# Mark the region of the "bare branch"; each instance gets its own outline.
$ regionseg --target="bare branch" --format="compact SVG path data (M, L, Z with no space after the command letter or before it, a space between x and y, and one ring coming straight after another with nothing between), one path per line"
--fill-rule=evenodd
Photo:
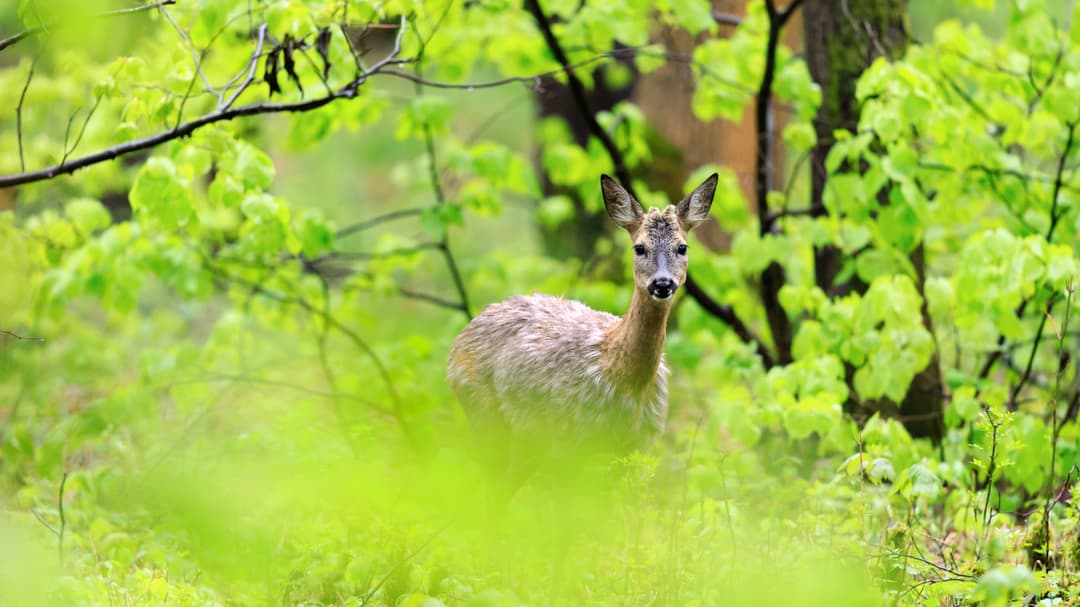
M781 218L807 216L812 217L820 215L820 210L812 208L801 208L799 209L786 209L770 213L767 217L767 221L771 222L775 222Z
M1017 398L1031 375L1034 361L1039 348L1046 322L1051 313L1056 298L1052 297L1047 302L1045 313L1041 317L1035 335L1035 339L1024 370L1016 386L1011 390L1007 404L1009 409L1015 411L1018 406Z
M437 243L437 247L442 253L460 300L459 308L464 314L468 320L472 319L467 292L457 264L450 248L449 231L448 226L443 226L441 242ZM429 169L432 188L436 197L436 206L445 205L446 201L439 177L433 138L430 128L425 123L424 128L426 150L429 161Z
M249 87L254 78L257 68L258 61L261 54L266 34L267 24L263 22L258 29L258 38L256 48L252 55L247 76L232 96L226 102L222 103L219 96L219 111L224 111L231 107L239 96ZM223 89L222 94L226 91Z
M28 88L33 77L38 55L35 55L31 61L30 67L15 110L16 116L17 138L20 163L20 170L25 171L25 163L23 147L22 128L22 110Z
M190 37L184 29L179 26L166 9L162 7L160 12L178 34L187 46L192 58L196 72L202 80L206 88L213 92L216 92L208 77L206 75L202 68L202 62L205 55L205 50L201 52L197 51L195 46Z
M85 118L78 134L74 142L68 148L67 141L68 132L65 132L64 151L60 164L63 164L80 143L84 135L89 122L93 116L100 104L102 98L99 94L95 99L94 103L88 112ZM70 118L74 119L75 114ZM69 120L69 129L71 123Z
M164 385L150 387L154 389L196 383L211 383L221 381L226 381L285 388L313 396L328 399L341 398L362 404L384 414L388 412L388 407L377 402L358 396L344 392L326 392L317 390L298 384L246 375L208 372L203 376L177 379Z
M0 177L0 188L26 184L50 179L128 154L152 148L160 144L185 137L202 127L243 116L290 112L301 112L316 109L339 99L356 97L356 83L351 83L333 94L300 102L280 103L257 103L208 114L180 125L175 128L142 138L130 141L60 164L43 169Z
M448 300L432 295L415 291L402 287L398 291L404 297L423 301L434 304L438 306L457 311L463 312L469 315L468 311L461 303Z
M58 535L58 559L62 567L64 560L64 540L66 528L66 522L64 506L64 499L66 484L68 477L66 470L63 474L58 491L57 497L58 509L60 524Z
M1051 241L1055 229L1060 219L1064 214L1058 215L1057 210L1059 203L1060 194L1063 188L1064 174L1065 167L1075 141L1075 135L1077 123L1073 122L1068 124L1069 129L1064 149L1059 159L1052 195L1050 214L1050 224L1046 238L1047 242Z
M399 77L416 83L435 88L471 90L500 87L509 84L520 83L528 85L534 90L540 89L543 79L552 77L569 71L623 55L629 56L633 54L634 49L618 49L614 51L602 53L577 63L531 76L508 77L496 80L474 83L451 83L429 80L415 74L399 70L389 69L380 70L379 74Z
M58 537L60 535L58 531L55 527L45 520L43 516L35 509L31 508L31 512L40 523L44 526L52 533Z
M0 188L25 184L49 179L128 154L154 147L162 143L185 137L202 127L243 116L278 113L311 111L340 99L350 99L356 96L360 85L364 84L368 77L392 62L400 51L401 35L400 30L393 50L369 70L332 93L324 96L297 102L275 103L265 102L224 109L200 117L182 124L177 124L173 129L111 147L76 159L43 169L0 177ZM401 28L405 29L403 16Z
M40 337L31 337L21 336L13 332L6 330L0 330L0 335L1 335L21 341L31 341L44 342L46 338Z
M334 251L328 255L332 257L344 259L379 259L409 255L441 248L442 242L429 242L410 247L399 248L381 252L362 252Z
M467 291L455 258L450 247L449 226L443 224L441 238L436 247L441 251L461 303L456 307L465 315L467 320L472 320ZM430 182L435 199L435 207L441 207L447 204L439 173L433 134L429 125L425 122L423 127L425 150L427 156ZM423 66L422 55L428 40L423 40L421 44L420 57L415 64L416 76L421 79ZM422 93L423 83L415 81L415 89L418 96ZM439 298L424 295L423 299L433 302L438 302ZM438 23L441 24L446 15L445 11Z
M377 226L385 222L403 218L417 216L423 213L424 209L416 208L411 208L392 212L361 222L348 226L337 231L336 238L343 238L351 235Z
M60 28L87 18L98 18L127 15L175 4L177 0L160 0L160 1L130 8L113 10L91 14L83 17L71 19L67 21L36 26L0 40L0 52L26 38L37 35L46 31Z
M303 297L278 293L270 290L259 284L231 274L215 265L201 250L206 269L225 281L251 289L253 294L257 294L281 303L295 305L322 318L330 325L346 337L371 360L390 397L393 407L393 413L407 436L411 439L413 434L405 416L401 401L391 375L385 365L371 346L358 334L336 318L313 304Z
M374 587L367 591L360 603L360 607L365 607L375 595L387 582L393 575L396 571L409 562L424 550L440 535L450 527L449 523L437 530L415 550L411 553L392 566Z
M329 284L323 275L319 275L320 282L322 287L323 305L323 326L318 338L319 361L327 382L334 393L339 393L336 376L330 363L327 347L331 326L329 321L330 317L330 307L331 297ZM360 456L359 447L352 437L349 431L350 423L338 399L334 397L329 400L345 442L352 451L355 458Z
M984 165L970 165L962 167L955 167L944 164L932 162L918 162L918 168L935 171L954 172L964 172L969 171L981 173L989 177L1012 177L1022 181L1028 181L1044 183L1056 183L1059 177L1036 173L1026 173L1017 169L997 168ZM1061 177L1061 183L1058 188L1080 194L1080 188L1069 185Z
M400 53L401 45L406 28L406 17L401 14L397 34L395 38L394 45L390 53L381 60L377 62L370 68L363 70L364 78L379 72L388 65L396 62Z

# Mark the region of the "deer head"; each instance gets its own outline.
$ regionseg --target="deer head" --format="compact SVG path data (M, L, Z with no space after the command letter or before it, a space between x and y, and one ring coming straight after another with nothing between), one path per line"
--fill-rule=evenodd
M677 288L685 282L688 260L687 233L708 218L718 179L715 172L678 204L666 207L663 211L653 208L644 213L639 202L614 180L606 175L601 175L601 185L605 207L610 218L629 233L633 242L635 288L649 294L653 301L670 303Z

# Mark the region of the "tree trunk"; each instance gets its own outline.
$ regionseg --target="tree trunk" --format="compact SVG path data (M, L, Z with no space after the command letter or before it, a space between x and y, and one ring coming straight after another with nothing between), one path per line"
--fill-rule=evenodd
M906 48L905 0L808 0L804 6L804 20L807 62L812 75L822 90L822 103L815 121L818 143L811 157L811 206L815 215L824 215L823 194L826 180L825 159L832 145L834 129L845 129L855 132L860 112L855 97L855 86L860 75L879 56L894 58L902 54ZM916 375L899 409L900 418L913 437L930 437L936 442L942 437L944 397L942 377L936 353L928 366ZM834 282L842 267L840 250L827 246L815 250L814 261L816 282L821 289L833 297L850 291L864 291L866 286L854 281L838 284ZM911 260L918 273L918 288L922 295L925 278L925 253L921 244L911 254ZM934 333L924 297L921 313L926 329Z

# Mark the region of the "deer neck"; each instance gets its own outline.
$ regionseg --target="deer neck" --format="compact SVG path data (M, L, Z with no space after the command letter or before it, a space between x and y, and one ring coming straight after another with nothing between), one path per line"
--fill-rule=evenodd
M670 310L671 300L660 302L654 300L642 289L635 289L630 307L626 314L607 331L601 356L602 365L608 378L620 388L636 392L653 383L661 361L666 333L666 325Z

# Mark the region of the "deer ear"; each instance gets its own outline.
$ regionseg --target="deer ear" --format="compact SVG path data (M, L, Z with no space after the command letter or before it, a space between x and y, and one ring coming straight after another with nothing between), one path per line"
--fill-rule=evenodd
M601 187L606 211L615 224L633 233L640 226L643 214L640 204L620 185L613 179L606 175L601 175Z
M703 222L707 219L713 200L719 176L714 172L700 185L676 206L677 217L682 228L688 232Z

